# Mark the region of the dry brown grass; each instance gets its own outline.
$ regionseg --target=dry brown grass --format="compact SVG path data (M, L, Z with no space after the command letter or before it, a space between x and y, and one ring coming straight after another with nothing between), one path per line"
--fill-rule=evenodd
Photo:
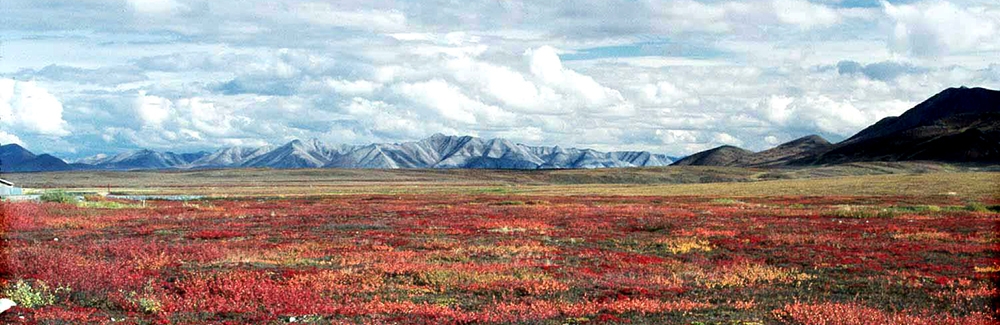
M581 195L588 194L631 195L685 195L734 197L749 196L826 196L830 195L845 196L877 196L890 195L913 196L951 195L971 198L1000 196L1000 173L992 172L972 172L968 173L945 173L874 175L746 182L691 184L625 185L609 185L605 184L562 186L534 189L532 193Z
M27 188L61 188L88 191L107 191L131 194L178 194L220 196L299 196L361 194L411 194L462 193L546 195L642 195L665 196L687 195L737 197L743 196L832 195L863 196L897 195L914 196L948 195L971 198L1000 197L1000 173L986 168L973 168L921 163L868 163L801 169L768 169L713 167L680 167L624 169L535 171L459 170L355 170L333 169L283 170L251 169L157 172L77 172L14 174L4 176Z

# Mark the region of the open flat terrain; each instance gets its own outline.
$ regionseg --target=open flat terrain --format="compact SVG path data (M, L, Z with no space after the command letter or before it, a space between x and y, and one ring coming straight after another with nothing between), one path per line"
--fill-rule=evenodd
M123 194L198 194L209 198L184 202L150 201L143 203L88 196L86 203L3 203L3 295L21 303L0 316L0 323L166 323L471 324L995 324L1000 270L1000 223L999 174L985 169L928 164L864 164L799 170L775 170L704 167L625 170L522 172L487 171L249 170L16 174L9 178L27 187L95 191L108 187Z
M506 170L382 170L360 169L306 169L286 170L264 169L239 169L175 171L96 172L92 171L7 174L3 176L23 187L46 189L57 188L81 191L100 191L125 194L203 195L212 197L313 196L351 194L397 194L438 193L492 194L657 195L712 195L735 196L788 195L954 195L971 198L990 197L1000 192L1000 166L962 166L934 163L909 162L895 163L871 162L820 167L773 169L699 166L581 170L512 171Z

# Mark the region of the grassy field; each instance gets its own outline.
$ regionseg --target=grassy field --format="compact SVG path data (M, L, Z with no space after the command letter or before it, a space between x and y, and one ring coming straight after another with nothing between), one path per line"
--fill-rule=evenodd
M851 176L750 182L650 185L637 186L633 185L565 185L550 189L536 188L532 193L586 195L590 194L653 195L770 196L785 196L789 195L802 196L885 196L889 195L916 196L955 196L971 198L985 198L997 196L1000 192L1000 173L986 172L974 172L970 173L940 173Z
M974 199L1000 196L1000 172L993 168L956 166L926 163L861 163L827 167L792 169L764 169L717 167L677 167L622 169L533 171L473 170L353 170L331 169L281 170L254 169L156 172L75 172L10 174L4 176L24 187L37 189L58 188L87 191L108 191L125 194L203 195L217 197L259 196L300 196L362 194L428 194L441 193L464 194L584 195L699 195L740 196L809 195L896 195L925 196L948 195Z

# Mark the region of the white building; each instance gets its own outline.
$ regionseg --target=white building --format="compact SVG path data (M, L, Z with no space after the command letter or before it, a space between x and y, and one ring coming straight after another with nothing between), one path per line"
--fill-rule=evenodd
M14 183L8 181L0 178L0 197L13 196L18 196L23 195L23 191L21 188L14 186Z

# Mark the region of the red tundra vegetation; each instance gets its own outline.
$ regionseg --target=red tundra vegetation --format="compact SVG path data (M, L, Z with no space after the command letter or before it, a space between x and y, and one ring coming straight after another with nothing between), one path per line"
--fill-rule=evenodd
M733 199L694 197L664 197L443 195L349 196L295 199L238 199L152 203L145 207L122 205L115 209L54 203L3 203L2 294L20 304L0 316L1 323L241 324L245 323L400 324L540 323L561 324L593 323L854 324L995 324L1000 268L1000 213L959 208L964 203L950 197L784 197Z

